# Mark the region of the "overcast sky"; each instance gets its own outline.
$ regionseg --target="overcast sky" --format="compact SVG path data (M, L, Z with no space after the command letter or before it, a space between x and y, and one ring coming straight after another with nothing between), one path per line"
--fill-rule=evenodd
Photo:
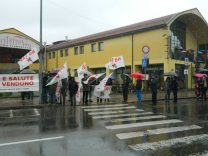
M49 44L55 41L64 40L67 35L68 39L72 39L95 33L143 21L190 9L197 7L207 21L208 21L208 0L43 0L43 40ZM37 40L39 40L39 24L40 0L1 0L0 19L0 29L15 28L32 37Z

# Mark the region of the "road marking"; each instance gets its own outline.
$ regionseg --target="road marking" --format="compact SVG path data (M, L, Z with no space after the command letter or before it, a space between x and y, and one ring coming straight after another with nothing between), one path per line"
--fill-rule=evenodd
M134 106L130 106L126 107L118 107L112 108L114 107L108 108L104 108L90 109L84 109L84 111L99 111L112 110L116 110L123 109L121 110L126 109L133 109L136 107Z
M161 149L167 147L171 147L178 144L179 145L183 144L187 145L192 143L196 141L199 141L208 140L208 136L207 134L203 134L201 135L196 135L184 137L172 139L159 141L159 142L148 143L144 143L132 145L129 145L129 147L136 151L152 150L156 150Z
M129 116L144 115L150 115L154 113L151 112L139 112L137 113L122 114L110 115L98 116L94 116L91 118L96 119L102 119L109 118L124 117Z
M126 128L141 127L155 125L167 124L174 123L178 123L183 122L183 121L175 119L170 119L172 120L162 120L156 121L144 122L136 123L122 124L118 125L104 126L108 129L121 129Z
M38 110L35 108L34 111L36 116L39 116L40 115Z
M80 108L99 108L102 107L100 108L105 107L111 107L124 106L128 106L128 104L115 104L113 105L99 105L87 106L83 106Z
M65 137L63 136L59 136L57 137L45 138L39 139L29 140L14 142L0 144L0 147L12 145L22 144L35 142L48 141L53 140L62 139Z
M145 136L150 135L164 134L169 133L184 131L192 130L197 129L201 129L202 127L195 125L192 125L188 126L183 126L175 127L163 128L148 130L143 132L141 131L134 132L124 133L120 133L115 135L120 139L128 139L132 138Z
M111 111L97 112L92 112L88 114L91 115L100 115L111 114L124 113L128 110L123 111L125 110L117 110L119 111L114 110L116 111ZM145 110L136 109L134 111L138 112L142 112Z
M10 118L13 118L14 117L13 112L13 110L10 110Z
M201 152L195 153L188 155L191 156L208 156L208 151L205 151Z
M155 119L166 118L166 116L162 115L152 115L154 116L149 116L137 117L123 118L119 119L115 119L108 121L111 122L116 122L131 121L142 120Z

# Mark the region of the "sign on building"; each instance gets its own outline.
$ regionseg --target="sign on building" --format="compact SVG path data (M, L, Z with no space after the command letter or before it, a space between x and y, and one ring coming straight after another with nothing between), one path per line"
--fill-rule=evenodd
M39 45L32 41L22 36L14 34L6 33L1 33L0 36L0 47L14 48L18 49L33 50L31 49L36 48L39 52Z
M184 61L185 66L188 66L189 60L189 58L185 58Z
M184 69L184 75L188 75L188 69Z
M149 46L146 45L142 47L142 49L143 57L147 57L150 51L150 50Z
M143 58L142 59L142 67L145 68L147 67L147 58L145 57Z

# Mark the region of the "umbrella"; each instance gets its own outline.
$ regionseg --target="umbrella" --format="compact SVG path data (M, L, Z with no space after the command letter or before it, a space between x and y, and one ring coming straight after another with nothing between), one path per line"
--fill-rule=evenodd
M193 76L201 78L202 77L206 76L206 74L197 73Z
M120 76L123 81L125 77L129 78L130 79L132 78L128 75L130 74L122 73Z
M20 74L35 74L36 72L30 69L25 69L21 71Z
M197 72L205 74L206 73L208 73L208 69L199 68L198 70L197 68Z
M162 75L165 76L173 76L178 77L177 73L173 72L166 72Z
M142 79L145 77L144 74L138 72L134 72L136 73L132 73L130 76L133 78Z

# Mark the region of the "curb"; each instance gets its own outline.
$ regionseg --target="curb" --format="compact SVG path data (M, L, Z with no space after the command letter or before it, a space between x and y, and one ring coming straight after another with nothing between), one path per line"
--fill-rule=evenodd
M60 107L60 106L64 107L68 107L71 105L69 104L64 105L66 106L55 104L54 105L48 104L41 104L37 105L28 105L16 106L4 107L0 107L0 110L4 110L15 109L26 109L35 108L50 107ZM177 98L180 99L193 99L196 97L183 97L181 98ZM149 99L145 99L141 101L145 102L150 102L153 100ZM119 103L115 101L119 101L118 100L114 100L108 103L110 104ZM128 104L134 104L138 102L134 100L135 101L129 101ZM157 101L163 101L166 99L157 99ZM89 105L95 105L98 103L92 103ZM78 106L82 106L80 103L79 105L75 105ZM119 99L120 102L120 97ZM169 99L172 100L174 99ZM121 101L120 103L122 103ZM104 102L103 104L105 104Z

